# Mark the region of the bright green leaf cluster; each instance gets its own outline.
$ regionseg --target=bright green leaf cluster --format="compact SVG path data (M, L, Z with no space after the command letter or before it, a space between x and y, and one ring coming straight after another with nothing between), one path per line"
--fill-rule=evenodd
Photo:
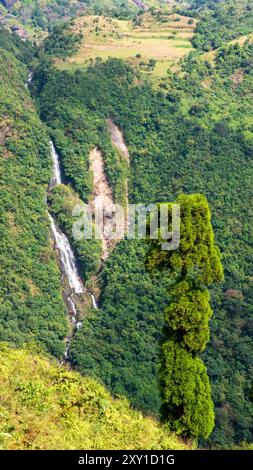
M185 280L175 285L171 295L172 301L165 311L165 318L166 322L172 330L178 332L185 346L191 351L196 352L200 352L204 350L209 339L209 328L208 323L212 315L212 310L209 303L210 297L209 293L206 289L204 290L196 289L193 284Z

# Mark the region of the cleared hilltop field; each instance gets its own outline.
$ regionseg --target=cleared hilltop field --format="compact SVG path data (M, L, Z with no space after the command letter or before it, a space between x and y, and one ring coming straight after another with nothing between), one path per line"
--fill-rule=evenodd
M77 54L65 61L57 60L57 66L61 68L77 68L81 66L87 66L99 57L103 60L113 57L123 59L140 66L147 73L152 73L156 76L165 76L168 68L175 67L183 56L188 53L191 48L191 39L194 33L195 24L192 19L177 14L145 13L137 18L137 20L120 20L109 18L102 16L87 16L76 19L74 27L76 32L82 31L84 37L83 42ZM157 63L149 63L152 59Z

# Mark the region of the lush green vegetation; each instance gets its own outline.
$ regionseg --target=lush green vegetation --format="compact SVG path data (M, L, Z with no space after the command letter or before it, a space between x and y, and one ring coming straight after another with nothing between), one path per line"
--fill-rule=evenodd
M247 41L243 46L222 44L251 30L252 13L248 2L193 2L192 13L200 15L194 46L202 52L219 47L213 65L194 52L182 63L184 74L170 74L154 88L122 61L111 59L104 64L99 60L85 71L63 72L55 69L51 56L72 53L76 46L74 37L68 38L63 49L59 39L63 32L60 27L54 31L56 42L49 37L38 55L32 90L40 114L60 154L66 180L71 186L54 188L49 197L50 209L72 241L85 281L98 272L100 247L96 242L76 242L71 238L72 212L73 203L89 200L92 190L92 177L89 170L89 151L97 146L102 153L106 171L117 202L124 201L123 181L128 175L129 201L144 204L173 201L182 193L205 195L210 205L215 236L223 257L225 280L222 286L211 288L213 316L210 323L211 341L203 353L209 335L208 322L211 315L210 298L204 286L222 275L213 276L212 269L207 268L211 278L196 287L194 269L190 279L183 276L175 286L175 276L157 272L155 276L146 270L147 247L145 243L125 240L119 243L96 280L101 292L99 313L90 309L71 345L70 360L81 372L100 379L115 393L127 396L136 408L158 415L162 400L171 427L187 435L207 437L212 427L213 416L207 372L210 378L216 418L216 425L211 437L203 442L204 447L227 447L252 441L253 417L252 380L253 366L252 313L253 291L251 266L253 259L252 243L253 107L251 98L253 90L253 46ZM60 276L49 236L49 225L45 210L45 194L51 171L48 136L37 115L25 84L33 53L31 46L0 30L1 58L0 76L1 106L0 158L1 168L0 339L20 346L25 342L36 341L47 351L58 357L62 356L67 327L66 310L61 294ZM122 129L131 157L131 170L112 145L107 125L109 117ZM36 444L37 430L26 442L19 428L12 445L31 448ZM36 407L37 386L25 384L23 401L32 396L32 405ZM173 415L175 402L179 404L188 392L189 406L180 408L181 417ZM159 393L158 374L162 342L162 365L161 384L166 392ZM69 431L63 445L80 446ZM63 443L54 427L55 439L51 444L60 447ZM107 446L107 441L91 441L86 446ZM43 434L37 443L42 449L46 439ZM130 441L116 441L114 445L131 445ZM23 355L29 361L27 353L16 353L15 362ZM188 364L183 374L179 370L180 364ZM190 325L187 316L197 313ZM204 411L208 417L204 425L201 418ZM52 401L63 396L52 394ZM12 434L5 427L2 434ZM38 420L38 430L43 424Z
M0 75L0 93L1 97L0 112L0 154L1 188L0 221L1 244L0 257L0 339L17 345L36 340L47 350L59 358L64 352L64 339L67 330L66 319L66 310L61 293L60 275L56 262L53 248L49 240L49 223L45 209L45 194L51 171L51 161L47 135L38 117L25 84L28 76L28 69L17 59L26 54L23 45L14 37L13 43L11 35L0 31L0 44L4 45L6 49L0 49L1 62Z
M126 399L113 399L100 383L90 378L84 378L75 372L71 372L66 368L40 355L35 350L14 350L1 343L0 348L0 395L1 399L0 410L1 414L0 429L0 449L5 450L48 450L100 449L104 450L121 449L172 449L189 449L190 447L151 418L145 417L138 412L131 409Z
M15 58L27 64L33 59L35 52L35 47L31 43L27 41L25 42L20 39L16 34L12 34L5 29L0 25L1 49L11 53L15 56Z
M53 29L52 33L43 41L42 46L42 53L48 56L60 57L61 58L66 58L76 53L83 38L83 36L81 33L77 34L71 31L71 23L64 23L61 25L56 25Z
M196 29L196 34L192 40L193 45L198 49L202 51L209 51L224 46L226 42L252 32L253 30L253 3L249 0L228 0L224 1L210 0L194 0L191 4L191 11L192 15L199 18ZM188 9L186 14L189 14Z
M107 261L99 280L102 293L100 299L101 310L90 315L83 323L83 327L78 331L73 340L70 355L72 363L83 373L100 378L114 393L127 396L134 405L148 413L158 414L161 404L158 383L158 361L164 321L163 312L168 303L167 292L171 284L171 279L160 276L153 280L145 268L146 250L142 243L130 241L124 241L117 246L109 260Z
M68 174L77 175L73 180L75 188L82 198L87 198L88 186L83 191L84 177L78 186L78 179L83 170L83 159L88 157L88 150L96 143L103 150L103 142L99 141L101 125L104 130L106 119L111 116L123 131L131 156L131 171L129 181L130 202L144 203L173 201L180 192L205 194L210 205L216 239L222 252L225 271L224 287L212 289L214 316L211 322L211 342L203 356L212 384L212 394L216 409L216 427L207 445L228 446L232 443L251 439L252 413L251 391L252 387L252 341L251 337L252 289L250 266L252 259L251 213L252 147L252 105L250 99L252 88L251 68L253 47L246 43L243 48L233 46L218 53L215 68L192 55L184 62L185 76L169 75L158 90L152 89L149 84L141 82L123 62L110 59L105 65L100 63L84 72L69 73L58 71L40 75L37 98L41 114L56 134L60 131L64 148L62 153L60 138L58 147ZM98 376L115 392L125 393L137 407L157 413L160 405L157 383L157 371L163 324L163 309L170 301L165 279L152 281L144 269L145 249L140 243L124 241L118 245L98 279L102 288L99 315L87 319L73 341L71 352L72 361L81 370ZM81 114L86 116L85 125L72 117ZM113 169L104 150L106 167ZM69 138L75 129L75 139ZM86 132L89 125L93 132ZM80 144L85 151L79 152ZM116 183L111 179L114 189Z
M118 18L125 18L134 17L138 11L137 6L127 0L0 0L0 11L2 14L2 19L5 25L11 27L18 27L22 35L25 29L31 37L41 35L41 31L47 31L52 32L55 26L60 23L63 23L73 18L86 14L103 14Z
M135 15L138 10L137 6L132 2L127 1L129 0L86 0L85 2L88 7L88 13L98 15L106 15L111 17L122 18L128 18Z
M65 174L81 197L84 202L88 202L92 189L92 175L89 169L89 152L96 147L102 151L105 158L105 168L109 181L113 188L115 202L121 202L125 201L125 189L122 184L128 173L128 164L111 143L110 133L104 118L105 114L98 105L100 100L101 106L105 101L104 91L99 89L103 73L103 65L98 69L89 68L85 81L82 73L78 71L73 75L63 72L56 72L48 58L44 58L40 66L35 70L33 84L36 94L40 93L40 100L38 104L42 118L47 122L52 137L61 156ZM121 74L124 81L123 88L125 83L131 83L134 78L134 72L126 65L120 63ZM107 71L112 78L119 68L118 62L113 60L108 62ZM104 85L108 87L107 96L114 93L114 83L112 82ZM115 91L119 98L121 91L120 81ZM51 86L51 82L47 83L51 76L55 82L55 88ZM98 97L92 96L97 85ZM74 80L73 95L69 91L72 86L72 80Z

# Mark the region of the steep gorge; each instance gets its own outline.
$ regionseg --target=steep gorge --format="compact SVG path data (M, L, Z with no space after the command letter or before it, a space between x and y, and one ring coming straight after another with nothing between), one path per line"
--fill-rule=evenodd
M82 328L82 316L85 311L85 305L82 314L78 311L78 305L84 303L89 307L87 300L88 296L91 296L92 305L94 309L98 308L95 295L97 279L94 275L92 281L93 289L89 291L81 279L78 270L78 264L75 255L68 239L65 234L61 232L53 217L48 213L55 242L55 246L59 253L60 265L63 281L63 290L66 301L70 319L70 332L67 341L65 356L67 360L70 347L71 340L76 330ZM101 262L100 273L103 268L103 264L108 258L119 240L124 237L124 232L127 226L127 211L124 215L124 223L121 230L121 235L118 239L114 234L115 218L115 210L113 190L110 186L105 170L105 165L102 152L95 148L89 153L90 167L93 177L93 191L91 196L90 207L93 215L98 214L96 217L96 236L101 240L102 244ZM113 144L127 162L128 166L130 163L130 157L121 132L112 120L108 120L108 126ZM51 192L56 186L63 185L60 158L51 140L50 144L53 166L53 172L49 188ZM127 206L128 197L127 188L127 179L121 183L125 186L125 205Z

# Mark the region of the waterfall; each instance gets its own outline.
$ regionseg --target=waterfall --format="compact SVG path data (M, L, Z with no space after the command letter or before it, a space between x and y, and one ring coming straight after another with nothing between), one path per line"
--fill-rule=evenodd
M56 245L59 251L62 265L68 279L70 287L75 294L80 294L84 292L84 287L82 282L79 276L75 256L68 240L66 236L58 229L52 216L48 213ZM62 177L60 168L59 157L51 140L50 142L51 148L51 152L53 163L53 173L52 178L50 184L51 189L58 185L62 183Z
M78 314L74 300L72 298L73 293L79 295L84 292L84 286L79 276L75 256L68 239L59 229L50 213L47 211L49 219L51 224L51 228L56 246L59 252L62 269L68 279L69 284L72 294L67 299L69 307L69 314L73 328L78 329L82 327L82 323L78 321ZM59 158L52 141L50 141L52 161L53 161L53 172L49 187L51 189L60 184L62 184L62 176L60 166ZM68 359L71 340L70 336L67 341L64 357Z
M92 293L91 296L94 309L98 309L98 306L94 295Z
M25 85L27 89L28 88L33 79L33 72L30 72L26 83Z
M78 322L77 317L77 310L75 304L76 303L72 300L72 296L70 296L69 298L68 296L69 310L71 317L71 321L74 328L78 330L79 329L82 327L82 322ZM71 344L71 339L70 336L67 340L64 356L65 359L67 360L69 356L69 352Z
M52 189L56 186L60 184L62 184L62 178L59 160L59 158L52 141L50 141L51 150L51 154L53 163L53 175L50 182L50 189Z
M69 314L72 324L75 329L79 329L82 327L82 323L78 321L78 314L75 303L72 297L75 294L79 295L85 292L84 286L79 276L75 256L68 239L59 229L50 213L47 211L56 246L59 251L62 269L68 278L69 285L72 291L72 293L67 299L69 307ZM62 175L60 165L59 157L54 146L52 141L50 141L52 161L53 161L53 172L49 187L52 189L58 185L62 184ZM71 340L71 338L68 338L64 356L66 360L68 358ZM93 308L98 309L97 303L93 294L91 294Z
M52 216L48 213L51 224L52 231L54 236L55 242L60 254L61 261L63 269L68 279L70 287L75 294L80 294L84 292L84 287L79 277L78 270L77 270L75 257L73 251L67 238L64 234L59 231Z

